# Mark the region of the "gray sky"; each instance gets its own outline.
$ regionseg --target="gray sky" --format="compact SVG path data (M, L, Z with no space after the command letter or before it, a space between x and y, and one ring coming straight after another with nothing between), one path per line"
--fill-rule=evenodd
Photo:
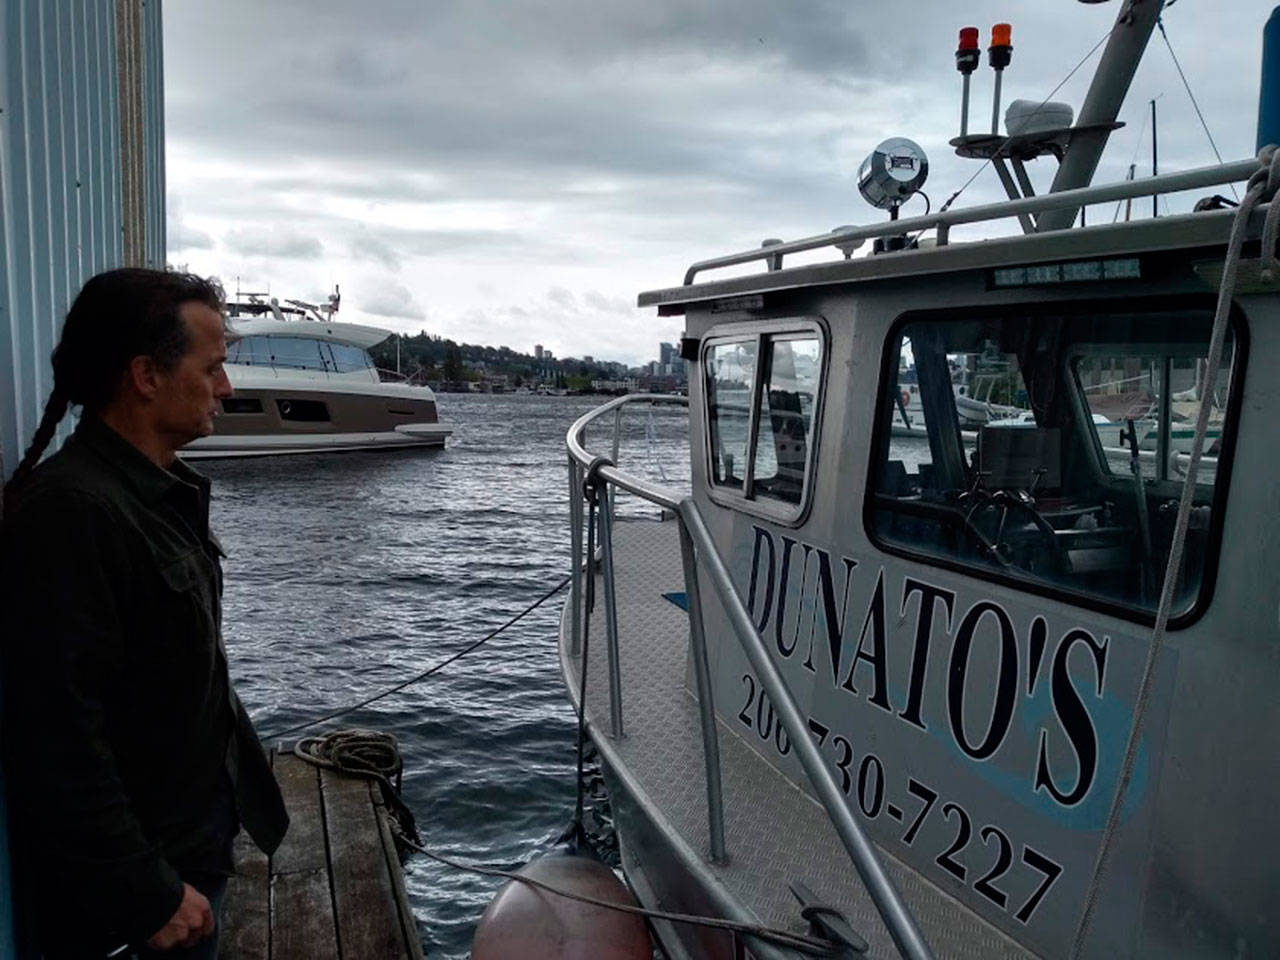
M946 146L958 130L960 80L952 60L959 26L979 26L985 48L992 22L1012 21L1014 50L1003 97L1042 100L1112 26L1121 0L1091 6L1069 0L985 2L830 0L525 0L226 0L165 4L170 262L220 276L229 287L315 300L340 283L344 319L530 351L537 342L558 353L637 362L655 358L659 340L675 340L683 324L634 307L638 291L677 285L690 261L757 246L764 237L791 239L882 217L856 193L856 167L879 140L899 134L918 141L931 158L926 192L939 205L978 168ZM1254 153L1262 28L1275 0L1177 0L1164 14L1166 30L1225 160ZM1215 158L1158 32L1144 58L1098 177L1120 179L1136 154L1142 174L1150 164L1149 99L1158 97L1161 171L1205 165ZM990 123L991 72L985 64L974 74L973 129ZM999 182L988 167L957 202L965 206L1000 198ZM1098 54L1054 95L1078 109ZM1043 159L1030 166L1038 190L1047 187L1055 164ZM1192 198L1173 198L1170 210L1188 209Z

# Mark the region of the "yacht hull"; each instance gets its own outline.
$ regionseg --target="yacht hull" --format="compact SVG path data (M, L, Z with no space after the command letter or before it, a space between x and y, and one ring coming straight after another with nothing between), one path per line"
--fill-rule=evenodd
M197 441L183 450L183 460L277 455L399 449L424 447L441 448L452 431L447 427L436 424L412 424L404 426L415 428L413 433L399 430L377 433L345 433L286 436L272 435L251 436L245 435L214 436Z
M283 381L269 387L237 387L234 396L224 401L212 435L192 442L182 451L185 459L197 459L433 447L441 447L453 429L438 422L435 401L429 391L396 384L347 389L316 389L304 383Z

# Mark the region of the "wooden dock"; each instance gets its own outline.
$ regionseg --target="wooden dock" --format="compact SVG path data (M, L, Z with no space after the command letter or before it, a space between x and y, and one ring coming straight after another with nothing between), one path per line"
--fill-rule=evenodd
M421 960L423 952L405 891L402 872L388 824L388 814L377 785L367 780L319 768L290 754L275 754L273 764L291 820L287 835L269 860L242 832L235 844L236 875L230 879L222 913L223 925L219 951L221 960Z

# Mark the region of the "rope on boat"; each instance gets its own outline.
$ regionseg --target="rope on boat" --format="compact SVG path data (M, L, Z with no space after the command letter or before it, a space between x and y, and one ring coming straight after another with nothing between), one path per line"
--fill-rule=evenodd
M433 675L445 667L467 655L499 635L557 594L571 582L572 577L565 577L528 606L497 628L431 667L387 689L352 704L334 710L326 714L264 736L264 740L274 740L350 713L401 691Z
M1280 232L1280 204L1274 201L1280 185L1280 149L1273 145L1265 147L1258 153L1259 168L1249 179L1246 193L1237 210L1230 233L1210 340L1195 434L1180 499L1157 613L1135 703L1134 716L1118 780L1091 877L1087 898L1072 948L1073 958L1081 955L1097 903L1101 879L1117 833L1125 799L1137 759L1157 661L1162 646L1175 597L1194 500L1196 480L1207 435L1213 395L1222 361L1234 289L1249 219L1256 205L1265 200L1268 204L1263 233L1261 260L1263 275L1270 279L1280 275L1280 264L1276 256L1276 242Z
M585 616L583 624L582 660L577 717L576 766L577 772L575 810L572 822L561 837L561 842L568 842L574 851L589 843L584 823L585 801L585 780L584 776L586 729L585 708L588 658L590 634L590 615L594 608L595 591L594 584L596 514L600 497L599 468L613 463L607 457L596 457L586 469L581 491L588 504L585 586Z

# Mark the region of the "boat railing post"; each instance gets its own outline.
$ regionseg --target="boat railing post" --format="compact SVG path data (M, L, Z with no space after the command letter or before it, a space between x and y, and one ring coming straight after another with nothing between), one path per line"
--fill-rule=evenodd
M612 463L616 465L619 461L621 431L623 408L623 404L619 404L615 411L612 445ZM607 488L609 494L608 507L612 516L616 516L616 507L617 487Z
M604 591L610 701L611 735L616 739L623 737L622 697L615 579L614 575L613 522L606 502L598 512L600 528L601 568Z
M571 557L571 623L570 654L574 657L580 656L582 636L583 559L583 518L581 480L581 468L571 453L568 458L568 474L570 513Z
M683 516L677 512L689 619L691 646L698 697L703 742L708 811L708 823L711 860L721 864L727 860L724 829L724 816L719 745L698 578L693 544Z

